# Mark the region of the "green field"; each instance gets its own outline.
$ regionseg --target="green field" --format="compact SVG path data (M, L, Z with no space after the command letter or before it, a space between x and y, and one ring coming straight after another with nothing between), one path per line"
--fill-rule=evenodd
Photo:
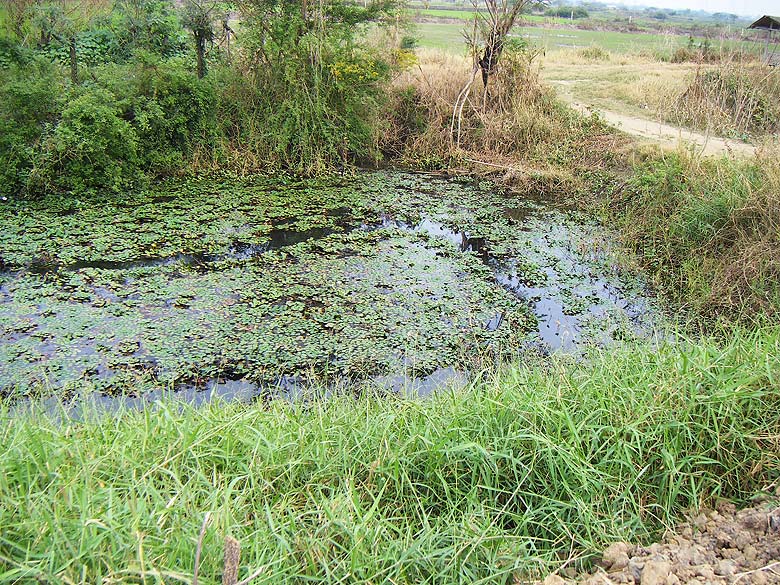
M633 31L663 31L676 28L680 34L706 34L712 38L718 37L724 32L731 32L748 26L752 19L736 17L729 18L701 11L696 12L667 10L660 16L657 10L650 9L599 7L591 5L587 9L588 17L575 19L578 24L588 24L590 28L610 28L630 26ZM473 13L473 7L444 2L432 5L416 1L408 4L408 8L418 16L440 17L461 19ZM541 13L523 14L523 19L527 22L563 24L570 22L568 17L549 16Z
M534 27L520 27L515 29L515 34L527 38L537 45L549 50L584 47L595 45L614 52L629 52L639 50L667 50L682 46L687 42L687 38L682 36L616 32ZM463 45L463 26L455 23L419 23L414 26L421 47L450 49L457 52Z
M528 39L535 45L548 51L595 46L617 53L627 53L643 51L659 52L667 54L688 43L689 38L683 35L667 35L648 33L630 33L573 29L568 28L517 27L514 34ZM463 48L463 25L452 23L416 23L414 27L414 33L419 39L420 47L444 49L456 52ZM741 43L737 41L722 41L725 46L743 45L746 49L750 47L750 43ZM714 48L719 48L719 40L712 43ZM438 10L428 12L459 12ZM702 38L695 41L701 42Z
M440 18L445 18L469 21L473 19L474 11L470 9L426 9L412 6L410 9L415 17ZM540 23L550 22L551 18L540 15L526 15L522 15L522 20L527 22Z

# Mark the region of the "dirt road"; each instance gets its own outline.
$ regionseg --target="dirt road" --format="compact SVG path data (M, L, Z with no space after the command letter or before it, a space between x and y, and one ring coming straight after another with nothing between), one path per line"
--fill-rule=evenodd
M749 157L754 155L756 150L754 146L745 142L708 135L691 130L677 127L642 118L590 107L577 101L571 103L572 107L584 113L589 114L594 111L603 117L610 124L629 134L674 148L681 144L687 144L694 145L698 152L707 156L727 154L742 157Z

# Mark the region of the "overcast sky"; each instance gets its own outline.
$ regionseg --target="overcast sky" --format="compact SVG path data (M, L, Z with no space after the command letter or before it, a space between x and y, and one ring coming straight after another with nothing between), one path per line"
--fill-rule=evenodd
M637 5L652 6L663 8L685 9L683 8L702 9L711 12L727 12L744 15L761 15L765 14L780 15L780 0L621 0L614 2L633 6Z

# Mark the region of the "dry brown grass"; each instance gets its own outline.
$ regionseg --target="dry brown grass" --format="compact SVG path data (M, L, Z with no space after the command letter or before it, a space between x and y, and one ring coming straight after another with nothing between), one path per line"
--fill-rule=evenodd
M413 165L426 168L445 167L492 174L506 183L525 190L551 192L572 192L580 186L578 175L582 167L599 168L614 158L610 153L621 148L625 141L595 118L588 118L574 112L557 100L555 92L540 79L538 62L524 53L505 53L495 76L491 77L487 93L479 81L472 86L462 112L453 119L453 111L459 95L469 80L473 66L468 59L437 51L425 50L418 53L419 62L395 81L393 110L395 115L384 136L385 149Z
M659 61L651 56L639 54L609 54L609 58L599 59L590 58L590 53L581 49L552 52L545 56L543 61L542 78L547 82L554 85L564 99L623 114L640 116L652 119L663 119L677 97L686 88L686 79L694 67L691 63L673 64Z
M692 309L694 314L752 320L776 319L780 312L780 145L767 143L752 160L700 158L687 151L658 155L639 165L624 190L615 191L609 198L610 208L627 244L639 252L659 292Z
M697 128L706 129L718 134L744 136L770 134L780 130L780 71L753 61L729 60L713 66L698 66L688 85L670 109L670 120Z
M733 214L730 224L719 237L730 250L723 260L720 277L713 288L711 302L719 306L738 307L752 314L761 313L772 316L780 312L779 300L780 292L780 148L775 144L759 151L755 164L760 174L744 203Z

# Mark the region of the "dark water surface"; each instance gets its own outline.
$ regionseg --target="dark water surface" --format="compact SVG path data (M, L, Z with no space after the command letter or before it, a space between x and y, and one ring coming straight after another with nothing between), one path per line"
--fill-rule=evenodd
M422 394L447 384L463 385L468 368L516 356L529 349L570 351L656 333L660 317L640 278L623 270L612 254L612 238L594 220L551 204L496 191L490 184L397 172L373 172L353 178L314 182L262 177L168 183L144 194L74 203L58 199L31 203L9 202L0 208L0 389L5 395L56 395L58 399L95 390L98 396L123 394L126 406L142 407L175 389L184 400L196 403L214 398L245 399L262 394L296 395L313 382L325 386L332 380L368 379L388 391L410 390Z

